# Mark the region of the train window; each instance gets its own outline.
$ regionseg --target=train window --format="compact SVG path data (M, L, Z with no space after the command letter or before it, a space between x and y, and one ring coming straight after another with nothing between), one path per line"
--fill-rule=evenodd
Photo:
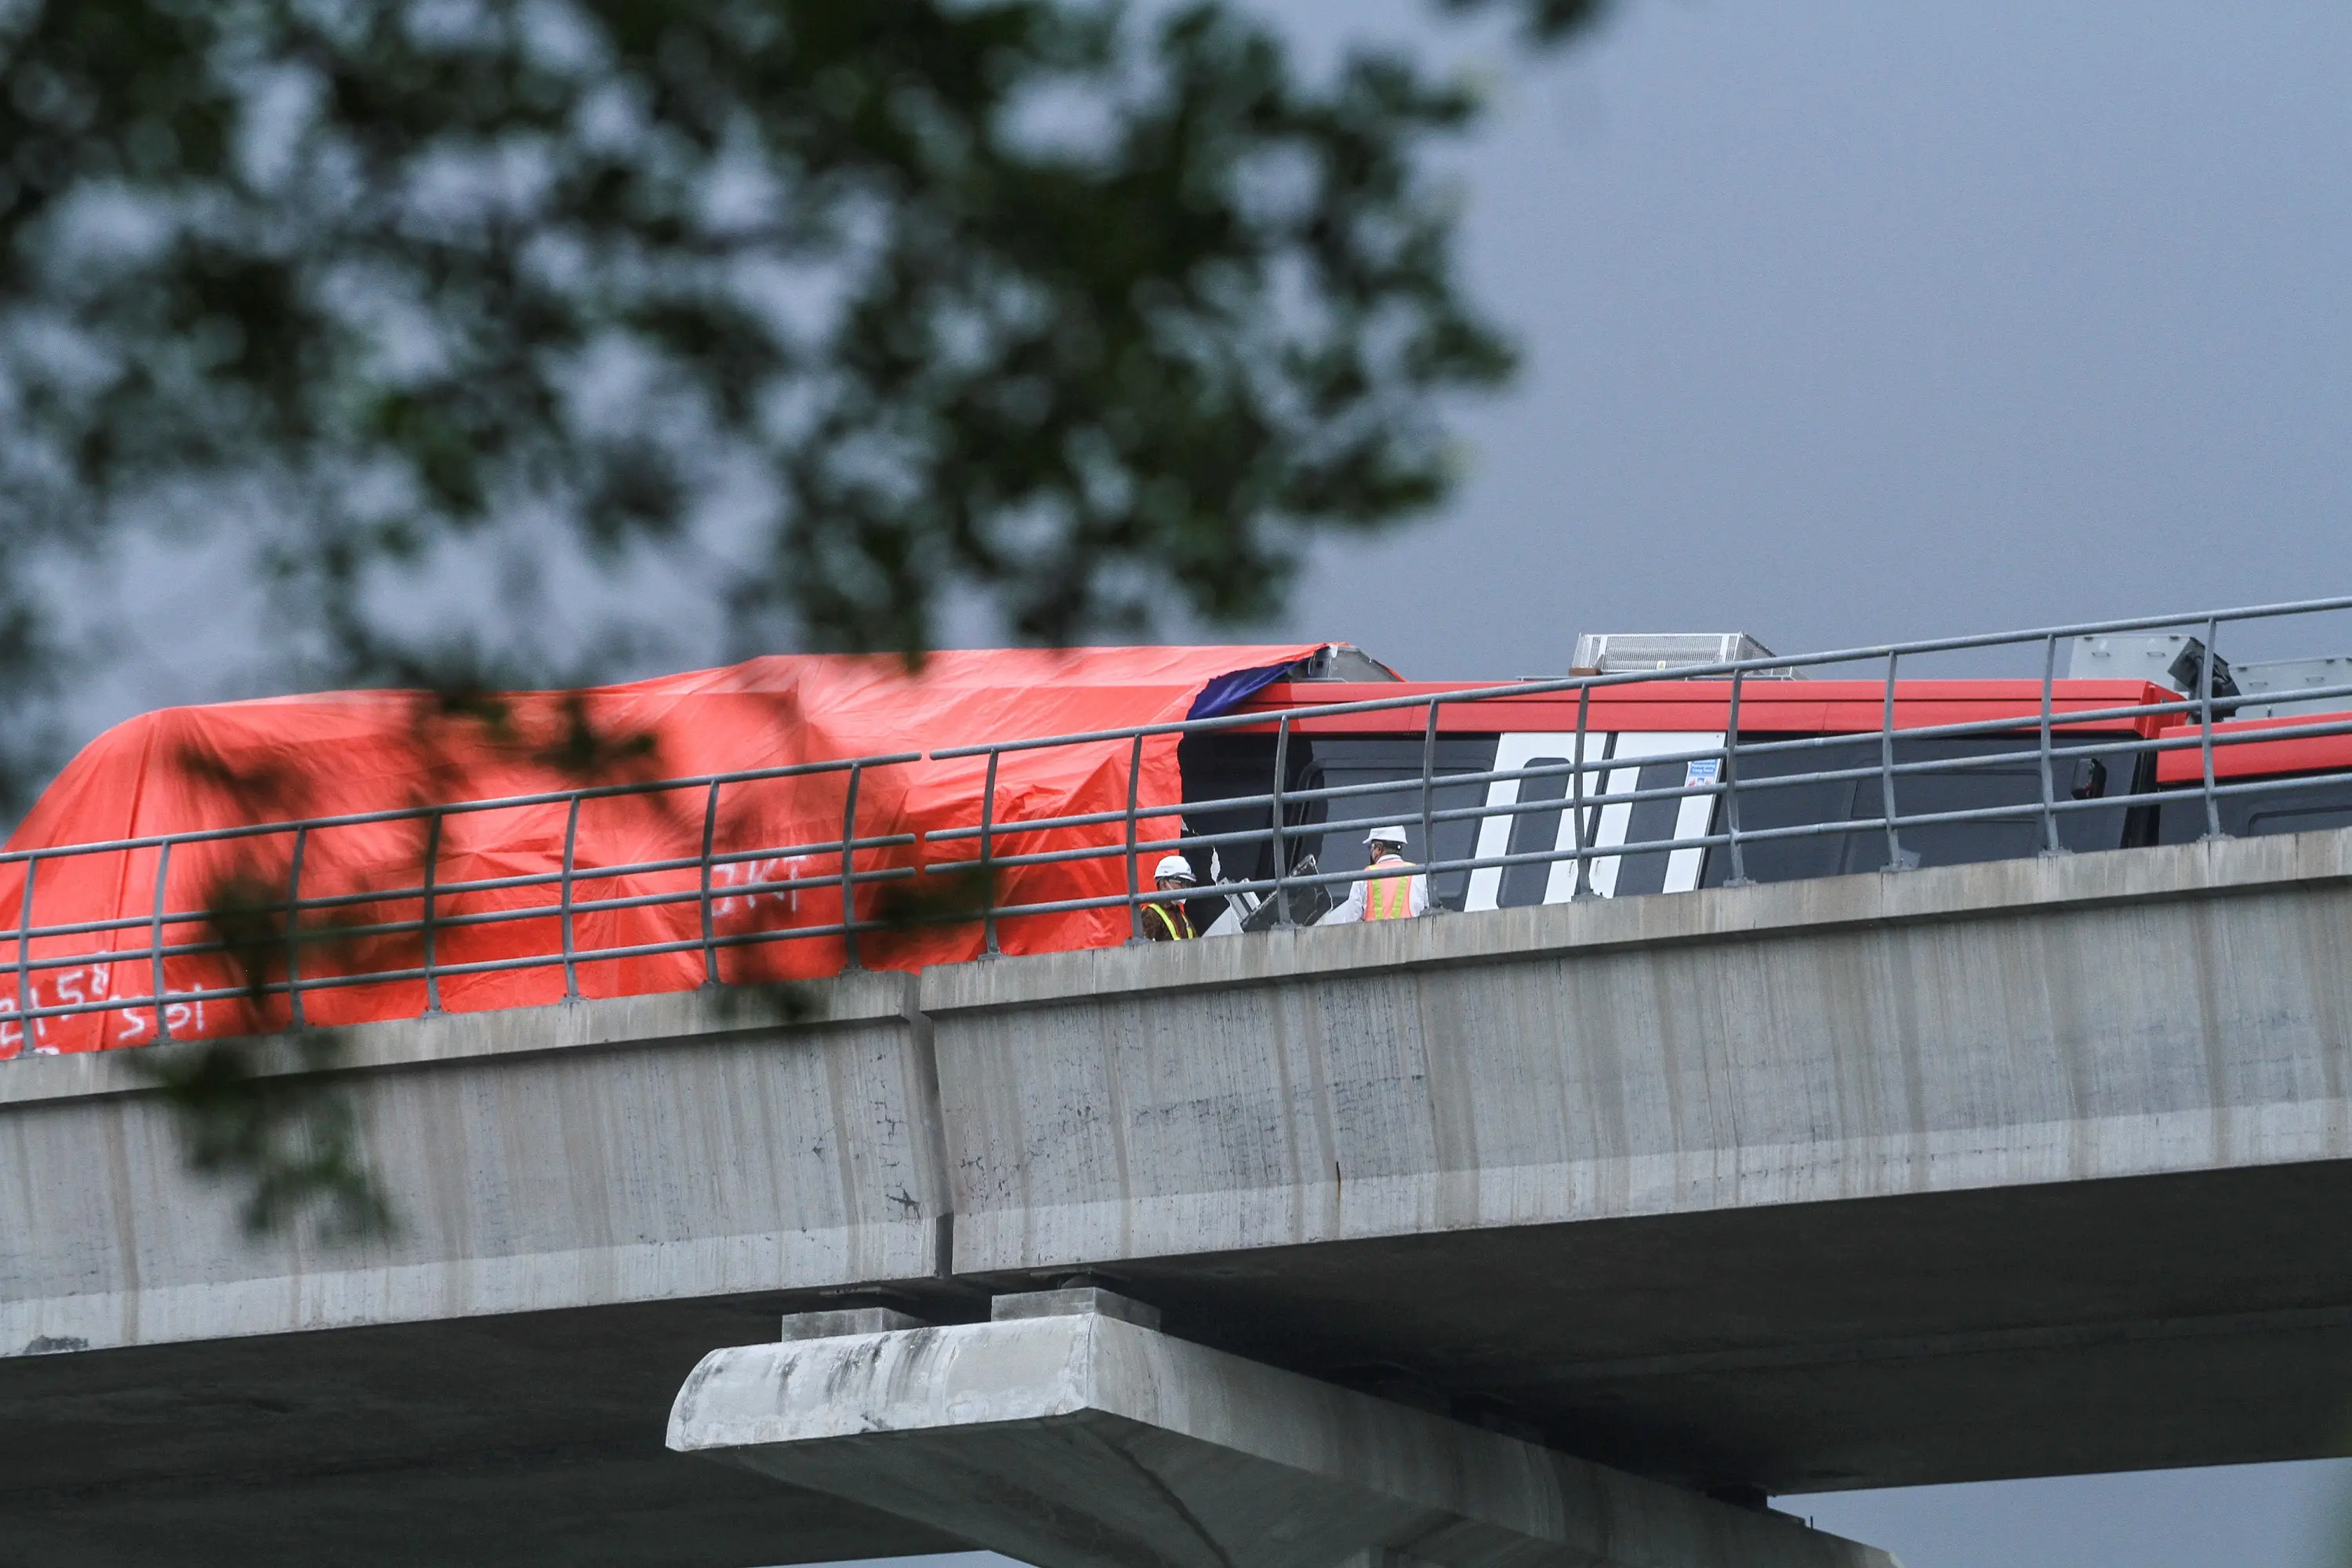
M1422 830L1423 742L1417 737L1316 738L1313 747L1323 786L1386 784L1391 787L1328 801L1325 820L1402 825L1409 837L1408 858L1423 862ZM1489 771L1496 744L1493 736L1441 737L1433 761L1437 783L1431 795L1434 812L1475 807L1485 796L1484 784L1444 783L1448 776ZM1324 872L1356 871L1369 865L1364 826L1322 834L1317 852ZM1476 837L1475 820L1465 818L1436 824L1436 859L1457 860L1470 858ZM1462 909L1470 873L1457 870L1439 873L1431 880L1433 901L1454 910ZM1332 884L1334 901L1345 900L1347 885Z
M1770 786L1765 780L1878 766L1881 743L1874 737L1792 751L1740 755L1739 817L1743 835L1875 819L1883 814L1883 782L1875 773L1854 778ZM1895 775L1897 815L1920 816L2038 805L2042 788L2038 757L1966 766L1969 759L2025 751L2033 743L2031 736L1994 735L1896 741L1896 763L1940 762L1954 764L1948 771ZM2099 736L2060 736L2054 742L2068 752L2053 783L2062 799L2116 798L2112 809L2070 810L2058 817L2061 846L2084 852L2154 841L2158 826L2148 807L2128 805L2130 795L2146 787L2147 766L2131 752L2102 748ZM1888 861L1885 829L1876 826L1843 832L1793 833L1743 842L1744 869L1753 881L1779 881L1883 869ZM1907 861L1925 867L2032 856L2043 847L2039 815L2021 813L1998 818L1906 825L1898 834ZM1728 854L1719 846L1708 853L1703 885L1717 886L1728 879ZM1803 738L1754 735L1749 743Z
M1512 817L1507 853L1512 855L1539 853L1551 850L1561 842L1562 809L1522 813ZM1518 907L1542 903L1551 874L1551 862L1529 862L1503 868L1497 907ZM1520 781L1518 802L1522 805L1565 800L1570 791L1568 757L1533 757L1525 765L1529 768L1559 768L1559 773L1532 776Z
M1618 854L1642 845L1699 837L1708 832L1718 760L1690 755L1720 745L1720 735L1703 732L1628 731L1591 733L1586 739L1585 844L1591 850L1585 879L1591 892L1605 897L1687 889L1696 885L1703 857L1701 848ZM1569 830L1569 811L1515 809L1574 798L1574 781L1564 771L1577 742L1571 733L1516 732L1499 738L1496 770L1528 773L1529 777L1495 780L1485 799L1492 815L1481 826L1477 852L1484 859L1549 850L1572 856L1577 837ZM1469 886L1468 907L1478 909L1565 901L1577 884L1573 858L1485 869L1474 874ZM1701 793L1653 800L1627 799L1642 792L1678 790L1693 785Z
M1186 735L1178 742L1183 800L1188 803L1264 796L1272 789L1276 743L1275 737L1209 731ZM1187 836L1236 836L1231 841L1188 853L1204 886L1210 879L1212 855L1225 879L1268 879L1273 874L1273 850L1265 838L1244 837L1266 831L1271 815L1267 805L1256 805L1213 810L1187 810L1183 819ZM1286 756L1286 791L1303 787L1313 761L1311 746L1294 737ZM1286 826L1302 828L1321 818L1307 809L1314 802L1286 808ZM1299 840L1290 842L1293 860L1309 851Z
M1624 795L1714 785L1719 775L1719 759L1689 755L1722 744L1721 732L1619 732L1612 738L1609 755L1612 764L1606 775L1605 795ZM1717 804L1712 792L1602 805L1596 816L1592 843L1598 847L1631 847L1699 837L1709 832ZM1593 860L1590 881L1595 891L1612 897L1687 890L1698 884L1705 851L1694 848L1601 857Z
M2300 805L2276 805L2249 812L2245 833L2249 837L2338 828L2352 825L2352 801L2339 801L2330 805L2309 802Z
M1633 801L1623 841L1627 845L1666 842L1684 836L1677 829L1687 796ZM1612 897L1627 897L1665 891L1673 852L1654 851L1620 857L1610 890ZM1643 792L1671 790L1685 785L1688 770L1685 763L1643 764L1638 771L1634 789ZM1702 801L1696 827L1704 832L1706 805Z
M1290 842L1293 865L1313 854L1322 873L1355 871L1368 865L1363 826L1331 832L1324 825L1334 822L1401 823L1411 836L1410 858L1421 861L1423 742L1419 737L1335 737L1320 735L1291 739L1286 790L1370 785L1391 786L1330 800L1304 803L1286 811L1286 821L1299 830ZM1273 737L1208 732L1185 737L1179 747L1185 800L1192 802L1265 794L1270 787L1275 745ZM1432 801L1434 811L1475 807L1484 797L1484 785L1443 783L1451 775L1487 772L1493 764L1494 736L1441 737L1433 761L1437 779ZM1262 806L1210 812L1187 811L1188 831L1196 834L1248 833L1264 829L1269 814ZM1272 852L1262 840L1224 847L1219 858L1228 879L1265 879L1272 876ZM1475 819L1437 823L1436 847L1439 859L1470 858L1476 834ZM1438 903L1458 910L1464 905L1468 872L1441 872L1433 879L1432 895ZM1346 884L1332 884L1334 901L1346 898ZM1194 858L1204 871L1208 856L1204 850Z
M2216 801L2223 834L2237 837L2257 837L2352 826L2352 776L2339 776L2326 782L2307 782L2295 778L2282 778L2280 791L2221 796ZM2163 804L2159 842L2170 844L2196 841L2207 833L2208 821L2202 799L2192 791L2169 791Z
M1708 794L1627 801L1629 795L1712 784L1720 764L1686 755L1721 742L1704 733L1594 733L1589 787L1590 886L1602 896L1630 896L1724 883L1730 867L1725 847L1643 850L1642 847L1723 832L1719 802ZM1745 869L1751 880L1778 881L1880 869L1886 864L1886 834L1878 826L1820 832L1881 815L1880 741L1863 735L1800 750L1741 754L1739 768ZM1438 823L1435 859L1538 853L1568 844L1569 735L1516 734L1441 738L1433 805L1439 813L1522 802L1538 809ZM1292 736L1286 790L1371 786L1364 794L1293 805L1286 813L1293 868L1311 854L1323 873L1361 870L1367 824L1401 823L1412 837L1411 859L1424 862L1419 736ZM2113 805L2059 816L2060 843L2074 851L2112 848L2202 833L2201 806L2191 829L2178 803L2148 800L2153 763L2105 736L2058 736L2064 756L2053 782L2063 800L2113 800ZM1895 776L1898 812L1916 816L2037 805L2042 788L2038 757L1979 760L2031 749L2031 734L1897 740L1896 762L1949 763L1944 771ZM1998 818L1911 824L1900 835L1906 859L1927 867L2030 856L2042 847L2042 823L2031 809ZM1179 751L1187 803L1261 795L1271 785L1273 736L1211 733L1186 737ZM1575 879L1572 861L1438 873L1432 894L1444 907L1514 907L1565 899ZM2225 807L2225 828L2239 833L2280 832L2352 822L2352 775L2333 792ZM1265 806L1186 813L1194 835L1263 833ZM1266 880L1274 868L1269 846L1244 838L1220 851L1227 879ZM1530 770L1533 776L1489 784L1449 782L1503 767ZM1779 784L1773 780L1860 769L1858 777ZM1752 735L1750 744L1809 737ZM1192 857L1205 874L1208 852Z

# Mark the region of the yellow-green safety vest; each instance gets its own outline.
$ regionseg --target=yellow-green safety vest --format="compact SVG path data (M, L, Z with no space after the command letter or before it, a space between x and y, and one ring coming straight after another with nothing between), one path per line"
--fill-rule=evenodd
M1150 922L1155 916L1170 940L1184 940L1195 937L1188 913L1181 908L1155 902L1143 905L1145 920Z

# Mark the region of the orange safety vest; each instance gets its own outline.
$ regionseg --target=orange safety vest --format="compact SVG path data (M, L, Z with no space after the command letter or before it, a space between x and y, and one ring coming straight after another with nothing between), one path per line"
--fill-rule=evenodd
M1414 868L1398 859L1401 874L1391 874L1375 877L1365 883L1365 921L1402 919L1411 917L1411 888ZM1384 861L1381 866L1391 864Z

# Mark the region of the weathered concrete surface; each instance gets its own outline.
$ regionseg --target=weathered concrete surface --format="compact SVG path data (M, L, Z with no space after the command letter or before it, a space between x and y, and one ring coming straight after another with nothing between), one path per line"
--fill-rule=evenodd
M714 1351L684 1384L670 1417L668 1444L903 1517L1046 1568L1334 1568L1354 1553L1386 1548L1442 1568L1892 1568L1890 1556L1764 1511L1745 1510L1576 1459L1536 1445L1203 1348L1107 1313L1089 1311Z
M1164 1306L1171 1328L1324 1375L1406 1375L1457 1397L1500 1404L1594 1457L1701 1482L1742 1479L1775 1491L2339 1452L2352 1436L2352 1267L2328 1242L2352 1220L2352 837L2329 833L1665 897L963 968L925 976L941 1084L959 1274L989 1278L1084 1267Z
M816 1014L787 1026L762 998L684 994L426 1019L351 1030L350 1073L367 1151L402 1221L397 1237L352 1250L239 1244L234 1191L190 1182L171 1119L127 1053L33 1059L0 1071L0 1347L15 1352L38 1339L99 1348L854 1283L934 1272L945 1235L929 1044L912 1016L912 976L862 974L811 992Z
M1159 952L1092 952L930 972L919 1004L936 1027L961 1273L1481 1227L1520 1226L2342 1158L2352 1152L2346 1094L2352 983L2352 837L2320 835L1817 881L1199 943Z
M436 1019L353 1030L345 1087L402 1226L394 1238L336 1250L242 1236L233 1193L188 1175L172 1123L127 1055L37 1059L0 1069L0 1564L415 1563L744 1564L953 1547L954 1542L877 1515L668 1458L659 1419L679 1380L710 1346L771 1332L791 1290L934 1271L944 1240L927 1035L908 1011L912 976L858 975L816 992L814 1016L782 1026L760 996L668 996Z
M520 1314L0 1361L0 1563L7 1568L243 1568L307 1563L348 1568L572 1568L611 1563L720 1568L952 1550L961 1543L903 1521L725 1468L683 1461L663 1448L662 1416L678 1384L709 1347L774 1331L776 1297Z
M385 1026L361 1033L341 1080L407 1227L354 1253L247 1242L228 1196L184 1175L169 1124L122 1057L0 1067L0 1542L39 1540L43 1563L230 1561L200 1546L268 1500L283 1554L399 1562L403 1531L439 1529L432 1561L680 1562L674 1510L751 1484L661 1452L658 1411L698 1357L770 1333L777 1312L856 1305L848 1290L940 1322L1086 1272L1159 1307L1171 1332L1324 1378L1538 1431L1554 1447L1648 1477L1766 1491L2310 1456L2352 1435L2352 837L2321 833L1044 958L823 987L822 1019L805 1027L678 996ZM877 1518L801 1499L794 1519L729 1492L746 1524L694 1537L711 1564L919 1549ZM516 1521L599 1518L587 1557Z

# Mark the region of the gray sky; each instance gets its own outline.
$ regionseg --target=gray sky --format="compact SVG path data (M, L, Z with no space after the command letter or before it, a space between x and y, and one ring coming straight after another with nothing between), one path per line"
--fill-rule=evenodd
M2352 7L2260 0L2227 6L2162 0L1890 6L1853 0L1621 0L1614 21L1561 58L1531 65L1501 28L1439 24L1423 0L1257 0L1316 57L1362 37L1410 37L1427 58L1463 63L1497 84L1487 128L1458 154L1473 289L1525 348L1526 372L1509 395L1465 411L1467 484L1441 516L1370 542L1320 550L1288 616L1265 632L1356 639L1416 677L1484 679L1562 671L1580 630L1749 629L1780 651L2305 596L2352 584L2339 560L2352 492L2342 454L2352 399ZM225 605L250 599L241 563L202 540L179 549L138 542L96 572L91 637L125 656L82 684L72 719L79 736L152 705L284 687L283 656L223 628ZM622 664L645 673L713 660L682 616L680 647ZM2321 647L2237 647L2244 653L2352 652L2352 616Z
M1370 546L1321 552L1280 632L1354 639L1416 677L1479 679L1563 671L1579 630L1748 629L1780 651L2346 592L2352 481L2352 5L2103 0L1892 5L1847 0L1628 0L1609 29L1559 61L1529 69L1493 33L1434 27L1403 0L1265 0L1311 48L1381 28L1495 71L1501 97L1489 129L1460 155L1475 289L1528 351L1519 386L1466 416L1471 478L1443 517ZM1900 1553L1910 1568L2303 1568L2321 1561L2352 1474L2302 1465L1795 1499L1785 1506ZM130 657L76 705L81 734L152 703L215 695L220 661L189 655L235 576L152 550L114 574L113 630Z
M1303 634L1352 636L1414 676L1478 678L1562 669L1577 630L1748 628L1780 651L2343 592L2352 497L2352 6L2131 0L1893 6L1853 0L1629 0L1607 31L1552 67L1511 69L1500 113L1466 159L1471 271L1479 296L1520 335L1528 365L1514 394L1471 415L1472 479L1443 519L1367 549L1327 552L1289 620ZM1271 7L1310 37L1418 12L1381 0L1283 0Z
M1853 0L1630 0L1606 32L1550 67L1511 69L1492 127L1465 155L1471 271L1479 297L1519 334L1528 363L1513 394L1471 414L1472 478L1443 518L1365 549L1324 552L1284 629L1356 639L1415 677L1481 679L1562 671L1579 630L1748 629L1782 651L2347 592L2352 580L2352 5L2128 0L1895 6ZM2331 1464L2184 1471L1788 1499L1780 1504L1926 1568L2306 1568L2332 1559L2352 1468ZM1490 62L1508 53L1366 0L1284 0L1271 7L1310 40L1338 37L1370 16Z
M2122 1476L1915 1489L1782 1500L1780 1507L1810 1517L1817 1526L1895 1551L1906 1568L2314 1568L2340 1563L2341 1520L2352 1462L2260 1466ZM985 1552L926 1558L871 1560L860 1568L1012 1568L1012 1561Z
M2339 1563L2340 1518L2352 1462L2316 1465L2273 1465L2122 1476L1916 1489L1780 1500L1779 1507L1811 1518L1818 1527L1888 1548L1909 1568L2296 1568ZM874 1560L869 1568L1010 1568L1011 1559L977 1552L929 1558Z

